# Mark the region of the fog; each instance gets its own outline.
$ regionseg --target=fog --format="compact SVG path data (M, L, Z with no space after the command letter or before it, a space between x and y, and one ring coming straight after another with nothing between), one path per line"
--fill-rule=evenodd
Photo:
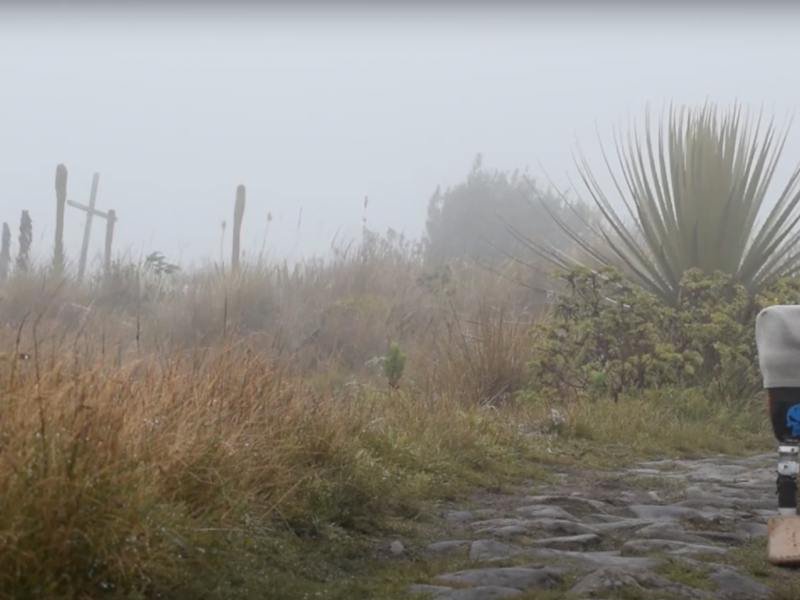
M353 4L326 11L315 5L257 11L242 4L215 11L204 5L192 14L188 4L160 10L153 5L110 11L83 5L3 8L0 17L0 218L16 230L21 209L29 210L34 222L34 249L51 248L55 216L54 172L58 162L69 168L69 199L86 203L94 171L101 174L97 208L117 210L116 250L157 251L182 262L219 257L222 220L231 223L236 185L247 186L247 205L242 234L244 248L249 254L262 248L270 212L273 216L265 246L277 258L325 253L337 232L342 240L360 234L364 197L368 196L367 226L382 231L389 227L415 237L423 231L427 201L435 187L458 184L479 152L486 165L503 169L530 168L532 175L542 177L542 167L561 186L575 173L572 153L577 141L602 174L601 142L612 152L614 126L642 119L648 101L658 112L665 103L743 102L783 121L800 103L800 40L788 25L796 14L766 3L763 15L721 7L715 14L679 5L659 13L609 5L602 14L570 3L563 11L498 4L494 10L453 7L377 10ZM68 207L64 239L70 259L79 251L84 215ZM796 123L778 177L786 177L800 155ZM102 249L102 225L94 225L91 253Z

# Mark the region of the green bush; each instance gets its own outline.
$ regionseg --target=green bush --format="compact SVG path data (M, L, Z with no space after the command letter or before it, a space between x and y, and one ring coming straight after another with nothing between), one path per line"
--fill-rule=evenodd
M550 317L534 327L534 344L530 366L539 385L538 392L562 399L610 397L616 399L626 390L653 389L668 386L703 387L718 397L741 397L752 395L760 386L754 331L755 315L764 307L776 304L795 304L800 302L800 280L784 278L754 298L729 276L719 273L708 276L697 270L688 270L681 283L681 292L677 306L671 307L641 288L626 281L617 269L608 266L596 272L583 266L558 274L567 289L558 297Z

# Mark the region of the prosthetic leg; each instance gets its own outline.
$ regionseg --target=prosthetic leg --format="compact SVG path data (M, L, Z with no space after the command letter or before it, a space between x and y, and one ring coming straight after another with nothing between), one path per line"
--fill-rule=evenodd
M797 480L800 466L800 306L773 306L762 311L756 318L756 339L759 357L759 364L767 393L770 419L778 446L777 482L778 515L770 518L768 524L767 556L770 563L785 566L800 566L800 518L797 513Z
M800 472L800 403L800 388L768 388L770 415L774 433L779 442L778 449L779 458L777 472L778 515L769 519L767 549L768 559L772 564L800 566L800 518L797 514L797 477Z

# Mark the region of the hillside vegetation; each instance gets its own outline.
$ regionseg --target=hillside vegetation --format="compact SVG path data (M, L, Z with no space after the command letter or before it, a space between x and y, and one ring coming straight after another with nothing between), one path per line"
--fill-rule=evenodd
M680 276L673 287L668 254L646 273L637 261L651 255L645 246L629 260L588 261L605 256L578 248L556 274L549 254L494 258L490 268L467 259L433 260L426 249L399 236L365 231L360 244L296 266L245 259L235 272L221 265L184 274L155 255L139 264L118 261L104 278L58 278L47 265L10 272L0 297L0 598L153 598L172 599L403 598L410 582L435 565L429 560L392 561L386 548L399 534L411 539L429 525L435 504L464 498L470 490L548 477L545 465L616 467L637 459L764 452L774 445L761 394L752 323L760 306L798 300L800 286L792 268L774 267L770 272L716 268L707 256L697 265L682 254ZM621 246L624 233L596 232L605 253ZM762 266L775 250L765 242ZM645 231L657 249L655 226ZM664 225L663 235L680 229Z

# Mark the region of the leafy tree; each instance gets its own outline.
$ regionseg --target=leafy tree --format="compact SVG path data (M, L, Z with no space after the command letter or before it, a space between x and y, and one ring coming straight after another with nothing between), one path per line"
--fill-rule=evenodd
M553 213L562 230L599 265L620 264L631 279L674 307L679 302L683 275L694 267L709 275L717 271L730 275L752 296L769 284L800 271L800 255L794 251L800 239L798 219L800 164L794 171L762 223L758 220L787 136L777 136L772 122L762 130L760 120L755 127L738 106L722 115L712 103L693 109L670 109L665 126L663 117L657 131L651 132L649 107L644 144L635 128L628 137L627 146L616 144L624 183L619 181L606 157L606 165L632 219L626 223L618 213L592 173L583 154L579 154L578 167L583 182L602 215L604 227L591 227L595 240ZM546 249L541 253L560 266L568 269L575 261Z
M489 261L506 256L517 256L524 247L524 242L507 224L515 224L526 238L531 238L554 249L565 250L570 244L569 239L560 232L550 212L577 230L581 230L582 222L573 209L557 195L548 190L541 190L534 181L518 171L510 173L484 169L482 156L478 154L465 181L443 192L438 187L429 201L424 244L428 263L440 264L452 259L464 257L482 261ZM587 207L578 207L578 212L585 211Z

